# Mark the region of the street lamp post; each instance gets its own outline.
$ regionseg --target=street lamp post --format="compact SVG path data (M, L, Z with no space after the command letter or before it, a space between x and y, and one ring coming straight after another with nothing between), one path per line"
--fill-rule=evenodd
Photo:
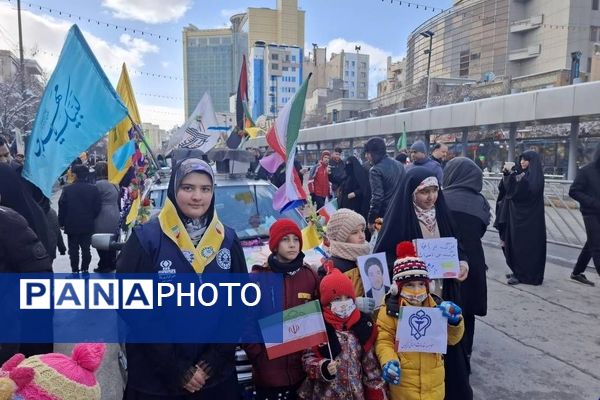
M429 38L429 49L424 51L428 55L427 72L427 91L426 104L426 108L429 108L430 104L430 72L431 60L432 46L432 42L434 34L434 32L428 30L424 32L419 33L421 34L420 35L426 38Z

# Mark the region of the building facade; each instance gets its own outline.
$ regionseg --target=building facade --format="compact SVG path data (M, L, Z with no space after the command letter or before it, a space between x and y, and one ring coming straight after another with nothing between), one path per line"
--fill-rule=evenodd
M270 117L276 117L287 102L292 99L302 83L302 65L303 51L300 47L271 44L267 44L259 41L250 49L248 74L249 78L248 93L251 114L254 120L263 115Z
M378 83L377 88L377 97L380 97L403 87L405 83L406 58L396 62L392 62L392 57L388 55L387 62L387 70L386 79Z
M183 30L183 41L184 91L184 98L186 118L191 114L205 92L211 94L215 111L229 111L229 97L231 92L235 91L233 78L234 74L233 63L234 48L233 43L233 32L231 28L221 29L200 30L191 24Z
M364 100L368 99L369 77L369 54L351 53L342 51L341 53L332 53L328 68L329 72L329 79L341 79L344 83L344 98Z
M498 79L509 79L554 73L556 77L545 80L532 89L560 85L562 72L571 70L573 54L579 52L579 69L585 76L592 70L594 44L600 42L600 13L598 1L566 0L456 0L452 8L428 20L410 34L407 49L406 85L415 85L427 77L428 50L431 40L422 33L433 32L430 74L432 78L462 78L485 82L491 82Z
M151 149L154 153L162 153L163 147L163 141L167 140L167 132L159 127L160 126L150 123L142 122L141 127L145 137Z
M186 118L191 114L205 92L210 92L216 112L228 112L230 97L236 93L243 56L249 57L249 50L257 41L269 44L275 44L301 48L304 46L304 22L305 12L298 9L298 0L277 0L277 9L259 8L248 8L246 12L230 16L231 27L220 29L200 29L191 24L183 30L184 97Z

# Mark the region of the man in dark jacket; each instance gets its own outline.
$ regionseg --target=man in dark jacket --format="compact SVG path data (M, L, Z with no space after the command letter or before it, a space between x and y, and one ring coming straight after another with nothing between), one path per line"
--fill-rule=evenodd
M427 147L423 141L417 139L410 148L410 153L412 164L407 167L407 171L417 166L423 167L433 172L438 180L439 184L442 185L443 179L443 170L441 164L426 155L428 154Z
M377 218L383 218L386 212L394 191L395 185L403 179L405 172L404 167L397 161L391 158L387 155L385 142L382 138L376 137L368 140L365 146L365 156L370 164L374 166L369 171L369 179L372 194L368 216L368 226L371 233L374 229L374 223Z
M74 167L75 180L74 183L65 187L59 200L59 223L67 235L68 239L68 250L73 273L80 272L87 273L91 259L91 254L90 250L91 242L91 236L94 231L94 222L97 215L99 214L101 206L101 200L99 191L95 186L86 182L88 171L86 166L78 165ZM79 248L81 248L81 268L79 268Z
M587 265L592 257L597 271L600 275L600 143L596 150L594 160L590 163L579 170L577 175L569 191L569 196L580 203L580 210L583 216L584 223L586 230L587 240L579 256L570 278L574 280L594 287L594 283L588 280L584 274Z

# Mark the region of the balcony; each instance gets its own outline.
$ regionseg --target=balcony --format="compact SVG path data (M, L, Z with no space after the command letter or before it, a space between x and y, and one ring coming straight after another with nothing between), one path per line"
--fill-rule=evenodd
M529 18L520 20L514 21L510 24L510 33L517 33L524 32L539 28L543 23L543 15L538 15Z
M541 52L541 44L537 44L524 48L511 50L509 54L509 61L518 61L538 57Z

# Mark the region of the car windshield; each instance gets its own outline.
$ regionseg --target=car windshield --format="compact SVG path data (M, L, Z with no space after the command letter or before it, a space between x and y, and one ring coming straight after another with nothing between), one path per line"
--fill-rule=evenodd
M281 218L289 218L295 221L301 229L307 224L297 210L291 210L281 213L273 209L272 201L276 188L270 185L251 185L238 185L216 186L215 190L216 202L215 207L221 222L235 230L240 239L245 240L260 237L268 237L270 226L277 220ZM149 196L153 207L152 215L157 214L162 207L166 199L167 189L150 190Z
M273 209L272 200L275 193L275 187L268 185L240 185L238 186L217 186L215 195L216 199L215 207L221 221L226 225L234 229L240 239L247 239L259 237L268 237L270 226L277 220L283 218L289 218L293 220L302 228L307 224L296 210L291 210L281 213Z

